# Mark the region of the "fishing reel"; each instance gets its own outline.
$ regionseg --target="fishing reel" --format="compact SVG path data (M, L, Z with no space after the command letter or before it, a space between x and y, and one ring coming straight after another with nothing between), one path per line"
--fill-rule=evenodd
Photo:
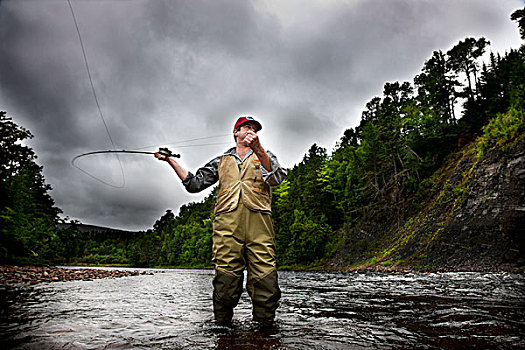
M167 158L168 157L180 158L180 154L171 153L173 152L167 148L159 148L159 149L158 153L162 155Z

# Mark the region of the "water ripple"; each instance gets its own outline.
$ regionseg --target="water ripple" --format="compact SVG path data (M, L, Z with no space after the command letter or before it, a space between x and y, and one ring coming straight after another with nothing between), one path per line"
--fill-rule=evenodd
M264 328L251 321L251 304L245 292L236 311L232 329L216 326L212 320L211 281L213 272L208 270L167 270L163 273L112 279L51 283L0 290L1 302L0 345L2 349L270 349L396 349L407 348L430 349L473 349L477 348L516 349L525 347L525 306L524 302L525 280L524 275L475 273L413 274L281 272L279 276L283 295L276 325Z

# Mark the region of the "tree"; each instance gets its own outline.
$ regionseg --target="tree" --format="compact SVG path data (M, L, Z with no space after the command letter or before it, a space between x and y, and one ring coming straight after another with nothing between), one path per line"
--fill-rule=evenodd
M454 107L455 99L454 91L456 87L460 85L455 78L444 53L440 50L434 52L431 58L425 62L421 73L414 78L414 83L418 91L417 99L423 109L424 108L426 113L432 114L433 119L446 123L455 123Z
M519 9L512 13L510 18L512 21L516 21L518 24L519 29L521 38L525 41L525 8L521 9Z
M45 182L42 172L42 167L36 164L36 155L30 147L23 145L21 141L32 138L32 134L26 129L14 123L5 111L0 111L0 118L0 238L0 261L9 262L18 257L29 257L39 259L55 257L56 253L53 248L59 238L56 233L56 225L60 209L54 206L54 201L48 192L52 188Z
M477 40L473 38L469 37L455 45L455 46L446 53L449 57L448 63L450 64L451 69L457 73L464 73L466 77L468 84L465 97L470 101L474 100L475 92L473 85L477 88L478 84L477 73L479 69L477 59L483 55L486 46L491 43L483 37Z

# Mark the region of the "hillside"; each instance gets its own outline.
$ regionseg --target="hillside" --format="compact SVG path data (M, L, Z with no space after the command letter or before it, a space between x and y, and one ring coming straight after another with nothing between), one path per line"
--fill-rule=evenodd
M346 268L350 263L353 269L376 268L401 269L406 268L428 270L466 270L470 271L487 270L516 270L525 266L525 144L522 137L512 148L505 150L499 147L482 156L478 154L479 141L465 147L436 172L427 184L429 192L426 198L414 198L407 210L414 213L399 227L396 222L382 223L371 220L365 220L353 230L350 236L354 238L348 241L340 247L335 258L330 263L332 267ZM358 244L362 239L373 236L381 236L379 248L373 253L371 258L363 259Z

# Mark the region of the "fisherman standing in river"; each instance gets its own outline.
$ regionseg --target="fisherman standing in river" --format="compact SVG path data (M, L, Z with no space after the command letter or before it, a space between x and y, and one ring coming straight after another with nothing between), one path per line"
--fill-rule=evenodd
M195 175L183 168L175 159L156 153L157 158L168 162L178 175L188 192L199 192L219 181L213 226L213 238L212 259L215 266L215 275L213 281L213 308L216 322L226 325L232 322L233 310L238 303L243 289L243 270L247 269L247 280L246 287L252 302L253 320L267 324L273 321L281 294L278 283L276 264L275 234L271 217L271 193L270 186L277 186L283 181L287 174L286 170L282 168L273 154L262 147L257 132L262 129L262 125L251 116L242 116L235 122L233 133L236 145L197 170Z

